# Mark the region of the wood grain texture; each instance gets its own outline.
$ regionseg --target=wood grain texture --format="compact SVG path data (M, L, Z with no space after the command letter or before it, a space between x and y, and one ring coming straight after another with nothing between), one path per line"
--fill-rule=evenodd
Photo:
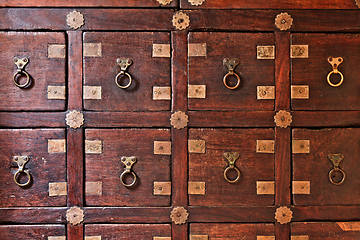
M89 237L90 236L100 236L101 234L101 239L107 240L108 239L117 239L121 240L134 239L144 240L153 239L153 237L171 237L171 224L90 224L85 226L85 236Z
M297 127L356 127L360 126L360 111L292 111L291 113L293 121L290 126Z
M69 240L73 240L84 239L84 225L76 225L76 226L68 224L67 227L67 239Z
M0 130L0 148L1 154L0 158L2 163L0 173L0 184L2 189L6 189L6 191L0 191L0 203L1 207L50 206L66 206L66 196L50 197L48 191L50 182L66 182L66 166L65 153L48 153L48 139L65 139L65 131L62 129L42 129L36 130L28 129L6 130ZM28 156L30 160L26 163L25 168L31 175L32 180L27 187L20 187L16 185L13 178L18 169L17 165L13 160L13 156ZM18 181L25 183L28 179L24 174L20 174Z
M320 240L340 240L344 239L349 240L356 240L360 238L360 231L343 231L336 222L306 222L302 223L291 223L291 233L293 236L300 235L305 235L309 236L309 239Z
M170 100L153 100L153 87L157 86L166 87L170 87L170 58L166 57L153 57L153 44L170 44L170 33L138 32L124 32L120 33L106 32L96 33L92 32L84 33L84 43L101 43L102 57L84 57L84 85L89 86L102 86L102 99L90 100L91 99L84 100L84 107L86 110L105 111L161 111L170 110ZM126 72L130 74L133 80L131 86L126 89L122 89L117 86L114 79L121 70L116 61L119 58L130 58L133 63L128 68ZM129 81L128 77L123 77L123 80L119 79L119 84L126 85Z
M30 208L1 208L0 211L1 218L0 223L5 224L47 224L51 223L53 224L66 223L66 208L55 208L57 207L47 208L32 207Z
M40 32L36 33L32 32L1 32L0 37L1 47L0 66L2 73L1 77L2 85L0 89L1 98L0 101L0 111L58 110L65 110L65 100L47 99L48 93L48 85L55 86L65 86L65 59L57 58L48 58L48 44L65 44L65 35L61 33ZM19 88L13 82L13 76L17 71L17 67L12 60L16 57L21 58L27 57L29 61L24 70L29 74L31 83L28 88ZM25 84L26 80L25 74L17 75L18 83Z
M22 239L31 239L44 240L48 240L48 237L53 236L66 236L66 230L64 225L21 225L17 226L7 225L2 225L0 228L1 239L5 240Z
M69 40L68 49L68 90L68 109L73 110L73 109L78 110L82 110L83 105L82 104L82 80L83 76L82 71L82 33L78 32L68 31L68 42Z
M286 32L275 32L276 53L275 66L275 77L276 81L275 86L275 96L276 94L275 103L275 111L284 110L290 110L290 68L290 58L289 60L290 53L290 34Z
M60 127L66 127L65 120L65 113L61 112L11 112L13 113L5 112L0 112L0 126L3 127L19 128L32 127L53 127L51 128Z
M310 181L310 195L299 194L293 195L293 200L295 205L355 205L360 203L360 196L358 190L360 187L360 180L358 177L358 164L357 160L360 156L360 151L357 146L360 140L360 129L354 128L337 128L335 129L323 129L319 130L293 129L293 139L303 139L310 140L310 153L304 154L293 154L293 181ZM346 178L344 182L338 186L331 184L328 174L333 167L332 163L328 158L328 154L337 154L341 153L345 156L340 164L340 168L345 172ZM339 182L341 179L341 174L336 174L334 181Z
M214 110L218 111L231 110L274 110L274 100L257 100L257 86L274 86L274 60L270 59L257 59L256 46L274 45L274 35L270 33L234 33L202 32L189 33L189 43L206 43L206 57L188 57L189 65L189 85L206 85L206 98L202 99L189 99L189 110ZM229 71L223 64L224 58L239 58L240 64L235 68L234 72L240 76L241 81L239 87L233 90L226 88L223 82L223 78ZM235 86L237 82L236 76L229 76L226 83L230 86Z
M201 182L205 182L206 190L205 195L189 195L189 201L190 205L201 206L235 206L244 205L257 206L255 205L269 206L274 204L274 195L257 195L256 181L274 181L274 154L260 153L256 153L256 140L274 140L274 129L221 129L189 129L189 139L201 140L205 140L206 149L205 154L189 153L189 181ZM224 152L237 152L241 155L234 164L241 172L240 180L235 183L229 183L224 178L224 170L229 166L229 162L224 157ZM238 176L235 171L230 170L227 175L232 180Z
M170 181L170 156L166 155L154 155L154 141L170 141L170 131L165 129L160 130L154 129L117 129L107 130L87 129L85 133L87 140L101 140L103 144L102 154L86 154L85 158L86 170L85 178L87 182L102 182L102 195L86 195L86 204L90 206L170 206L170 196L161 196L153 195L153 182L166 182ZM137 175L137 182L133 187L127 188L121 184L120 177L125 168L124 164L119 160L124 156L128 157L135 156L137 160L132 167L132 171ZM124 180L128 185L133 178L129 176L125 176Z
M360 219L359 214L360 210L360 206L295 206L290 208L293 212L293 217L292 221L298 222L301 221L359 221Z

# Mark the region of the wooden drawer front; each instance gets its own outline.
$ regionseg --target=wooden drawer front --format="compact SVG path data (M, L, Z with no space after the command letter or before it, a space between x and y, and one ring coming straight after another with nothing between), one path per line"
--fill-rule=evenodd
M274 59L257 59L257 46L270 46L275 52L274 43L274 35L269 33L232 33L196 32L189 34L189 89L188 100L189 109L194 110L274 110ZM224 76L230 71L222 64L225 58L233 59L238 58L240 62L236 67L234 71L240 78L240 85L235 89L228 89L223 82ZM258 99L258 87L269 87L273 89L263 96L263 99ZM238 82L236 76L229 75L226 82L228 86L235 87ZM195 90L195 94L192 88L202 86L200 92Z
M351 129L344 129L339 128L335 129L325 129L319 130L297 129L293 129L293 197L295 205L347 205L360 204L360 193L358 190L360 187L360 180L358 176L359 168L358 160L360 156L360 150L358 145L360 141L360 129L355 128ZM330 160L340 156L335 154L343 154L343 159L339 165L340 169L344 172L345 178L342 184L338 185L331 184L329 177L335 182L340 182L342 178L341 172L334 172L329 176L329 172L334 169L334 165ZM307 146L302 148L300 146Z
M94 240L109 240L116 239L123 240L133 239L144 240L171 240L171 224L91 224L85 226L85 239Z
M0 49L0 67L2 74L2 86L0 89L0 110L4 111L37 110L65 110L65 57L66 53L65 36L63 33L46 32L0 32L0 40L1 44ZM18 68L14 62L14 57L21 59L26 57L28 60L24 70L28 73L30 81L26 88L20 88L14 84L13 79ZM20 85L25 84L27 79L25 74L18 74L15 78Z
M1 189L6 189L6 191L0 191L0 207L7 207L44 206L66 206L66 201L67 188L66 183L66 158L65 153L66 149L65 138L65 131L61 129L54 129L38 130L24 129L8 130L2 129L0 132L0 153L1 151L0 160L2 164L0 168L0 183ZM28 156L28 161L25 165L25 170L30 174L31 178L29 185L22 187L18 186L14 180L14 176L19 169L18 165L13 159L17 156ZM21 184L27 183L28 179L25 173L20 173L16 180Z
M16 226L8 225L1 225L0 230L1 240L12 240L16 239L27 240L66 240L66 230L64 225L20 225Z
M292 110L360 110L360 106L353 103L359 101L360 82L359 78L360 72L360 57L358 53L360 50L360 34L292 34L292 81L292 87L304 86L308 86L308 96L304 95L305 92L300 93L298 91L292 92ZM341 56L343 60L338 68L344 78L343 82L340 86L336 87L331 86L327 80L327 76L333 69L332 65L327 61L329 57L336 59ZM337 84L340 80L340 74L333 73L330 77L331 84ZM299 45L303 48L302 53L299 53L300 50Z
M350 240L356 240L360 239L360 222L306 222L302 223L291 223L291 230L292 240L345 240L343 239Z
M316 1L308 0L297 1L289 0L274 1L260 0L256 1L238 0L227 1L225 0L180 0L181 6L183 8L193 8L200 9L198 8L211 9L215 8L218 9L356 9L357 7L355 1L349 0L339 0L335 2L332 2L320 0L314 0Z
M240 205L274 205L274 155L273 151L274 147L274 129L190 129L189 134L189 205L209 206ZM224 176L224 172L230 164L224 155L227 152L237 152L241 156L235 161L235 166L241 173L239 180L234 183L227 182ZM257 145L257 140L262 140L269 141L272 146L268 146L269 152L258 152ZM228 180L235 180L237 176L235 169L230 169L227 174ZM196 150L196 145L204 145L204 151ZM194 140L199 142L194 145Z
M171 153L170 130L144 129L118 129L108 130L86 129L86 177L86 205L92 206L169 206L170 202L171 189L170 176L170 157ZM125 170L124 163L120 160L123 156L128 157L135 156L136 161L132 166L131 171L136 175L137 179L133 187L126 187L122 185L120 177ZM133 177L126 173L123 180L125 184L131 184ZM102 146L96 147L91 145L97 142ZM160 185L162 189L157 189ZM94 149L101 150L96 152ZM163 144L158 145L159 142Z
M243 239L266 240L275 240L275 233L274 224L235 224L221 223L223 224L215 223L194 223L190 225L190 240L200 240L221 239L234 240Z
M126 32L120 33L110 32L103 32L99 33L91 32L84 33L84 108L88 110L107 111L151 111L170 110L170 99L171 95L170 84L170 37L169 33L140 32L134 33ZM126 72L132 76L133 81L129 88L123 89L116 85L115 80L120 71L117 61L120 58L128 58L132 60L132 64L127 68ZM121 86L126 86L129 82L127 77L120 78L119 82ZM163 88L160 95L156 87Z

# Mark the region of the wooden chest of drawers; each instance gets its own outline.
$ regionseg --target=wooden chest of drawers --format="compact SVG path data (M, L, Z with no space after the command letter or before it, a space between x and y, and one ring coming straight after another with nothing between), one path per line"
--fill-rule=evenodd
M2 72L0 94L0 188L0 239L95 240L121 239L182 240L242 239L267 240L360 239L359 166L360 86L359 69L360 31L359 2L354 0L252 1L187 0L71 1L0 1L0 68Z

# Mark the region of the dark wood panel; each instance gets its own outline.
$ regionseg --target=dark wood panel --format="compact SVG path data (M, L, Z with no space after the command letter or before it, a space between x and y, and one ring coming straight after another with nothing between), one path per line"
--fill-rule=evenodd
M66 157L64 152L48 152L48 139L59 140L65 140L65 131L62 129L41 129L37 130L29 129L6 130L0 130L0 152L1 150L0 161L2 164L0 170L0 181L1 189L7 189L0 192L0 203L1 207L47 206L66 206L66 196L49 196L49 183L62 182L66 182ZM28 171L31 177L29 185L22 187L15 184L14 177L19 168L17 164L13 161L13 156L28 156L28 161L25 165L25 170ZM20 173L16 180L23 185L29 180L25 173Z
M5 224L10 224L14 223L21 224L31 224L62 223L66 223L66 214L67 208L0 208L0 214L1 216L0 223Z
M291 236L297 236L306 235L309 239L314 240L344 240L342 239L351 240L356 240L360 238L360 232L358 227L355 227L354 230L348 229L346 228L348 223L352 228L352 223L350 222L306 222L302 223L291 223ZM357 221L354 225L359 224Z
M63 33L45 32L38 33L28 32L0 32L0 40L1 44L0 49L1 53L0 58L0 68L2 73L1 77L2 85L0 89L0 110L11 111L17 111L24 110L28 111L35 110L65 110L65 100L52 99L48 99L48 86L65 86L65 58L48 58L48 44L65 45L65 36ZM13 79L14 74L17 73L17 67L13 61L15 57L19 59L29 58L24 70L28 73L30 82L27 88L20 88L14 84ZM16 77L18 84L26 84L26 75L18 73Z
M15 112L11 113L7 112L0 112L0 126L3 127L19 128L30 127L66 127L65 120L65 112Z
M360 126L360 111L292 111L291 113L293 122L291 124L292 127L347 127Z
M290 208L293 213L293 217L292 222L302 221L355 221L359 221L360 219L359 215L360 211L360 206L295 206Z
M68 62L68 86L69 90L68 91L69 95L68 102L68 109L73 110L73 109L78 110L82 110L83 107L82 102L82 80L83 76L82 71L82 32L77 32L67 31L69 41L68 48L68 55L69 53Z
M75 225L68 225L67 228L67 239L69 240L73 240L84 239L84 225L79 225L73 226Z
M66 230L64 225L24 225L16 226L6 225L2 225L4 226L0 226L0 231L1 239L4 240L11 240L15 239L30 240L34 239L41 240L48 240L48 237L65 237L66 235Z

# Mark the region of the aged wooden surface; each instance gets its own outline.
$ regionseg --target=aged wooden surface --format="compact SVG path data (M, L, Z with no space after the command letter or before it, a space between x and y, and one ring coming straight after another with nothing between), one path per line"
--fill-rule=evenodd
M66 125L64 120L66 114L62 112L16 112L12 113L6 112L0 112L0 126L3 127L19 128L30 127L65 127Z
M48 44L65 44L65 35L61 33L40 32L36 33L32 32L0 32L0 39L1 45L0 50L2 53L0 58L2 73L2 86L0 90L1 97L0 102L0 110L5 111L40 110L65 110L65 100L48 99L48 86L65 86L65 58L48 58ZM21 58L28 57L28 63L25 67L25 71L30 75L30 83L28 88L19 88L13 82L13 75L17 72L17 68L13 61L14 57ZM24 74L17 75L18 83L25 84L26 78Z
M31 239L46 240L51 239L48 237L62 236L66 236L66 230L64 225L20 225L16 226L8 225L2 225L1 227L0 225L0 231L1 237L3 240L20 239Z
M349 240L355 240L360 238L360 228L355 228L358 230L349 231L345 231L340 227L341 223L333 222L306 222L302 223L291 223L291 235L296 236L307 235L308 239L321 240L340 240L344 239Z
M3 224L11 224L15 223L20 224L53 224L66 223L66 219L65 215L67 210L65 207L61 208L56 207L48 208L39 207L25 208L20 208L0 208L0 212L1 216L0 222Z

